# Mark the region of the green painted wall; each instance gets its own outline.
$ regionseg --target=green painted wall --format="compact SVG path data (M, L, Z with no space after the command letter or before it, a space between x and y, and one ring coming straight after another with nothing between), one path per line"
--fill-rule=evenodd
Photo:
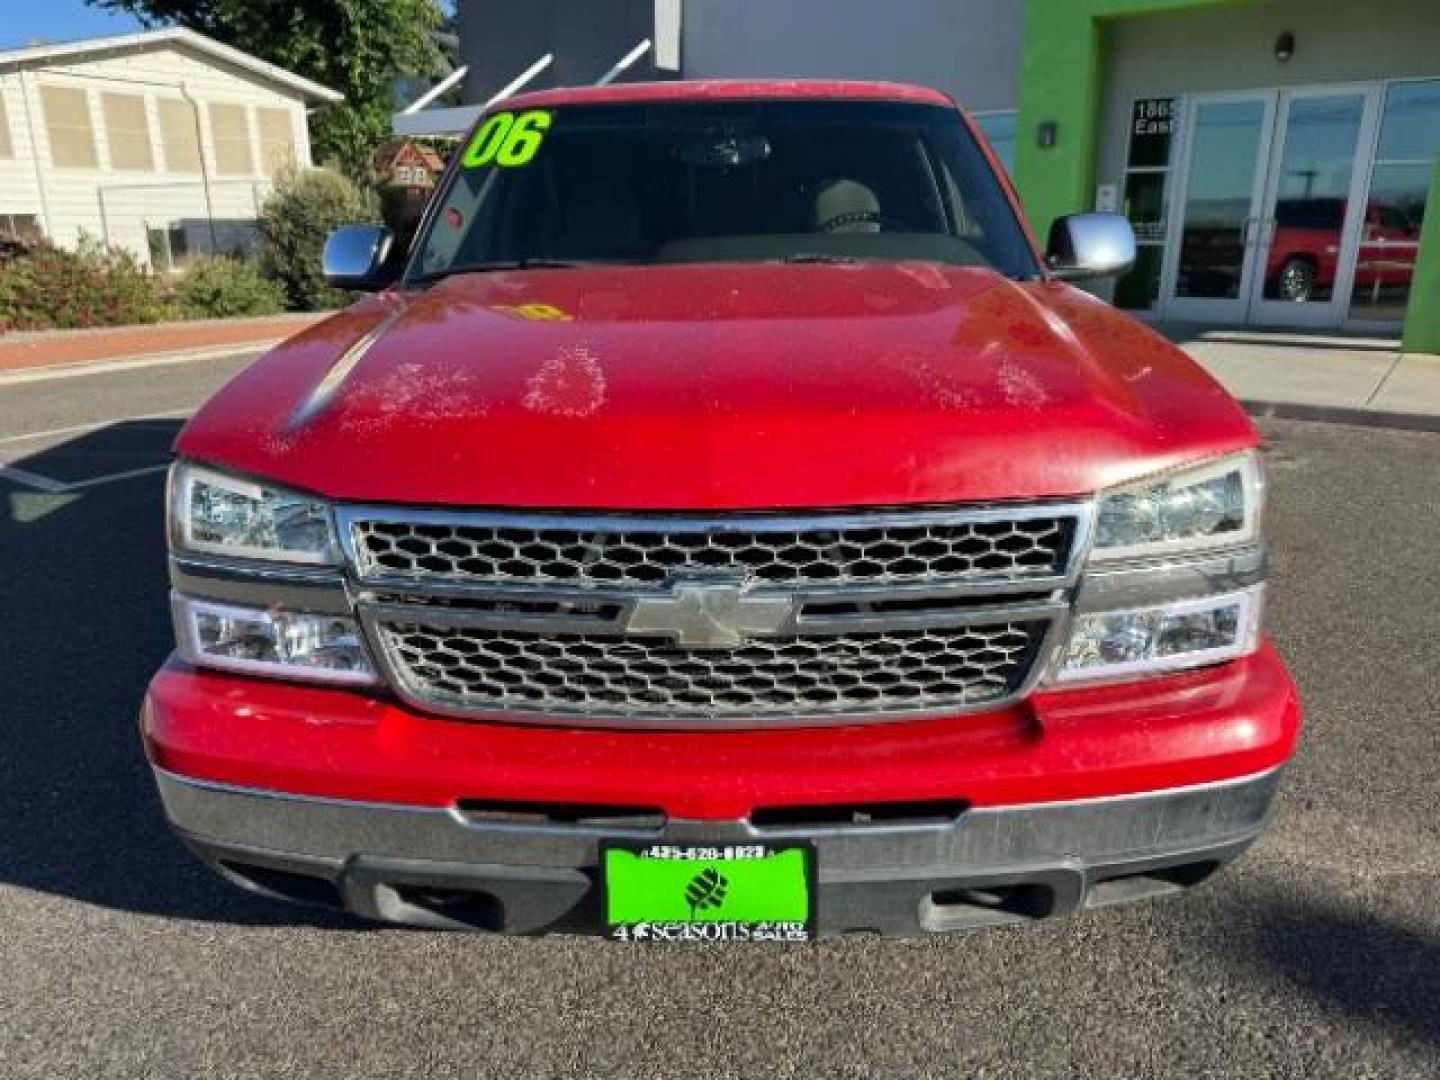
M1429 198L1406 317L1403 344L1403 351L1440 354L1440 158L1438 158L1432 179Z
M1213 6L1242 0L1025 0L1023 53L1021 63L1016 178L1027 216L1043 242L1052 219L1092 207L1103 73L1104 20ZM1044 150L1037 145L1038 124L1050 120L1058 124L1057 146Z

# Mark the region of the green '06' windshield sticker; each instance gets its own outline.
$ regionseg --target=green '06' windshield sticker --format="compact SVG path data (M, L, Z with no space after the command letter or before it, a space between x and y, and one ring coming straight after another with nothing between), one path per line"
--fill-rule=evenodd
M530 110L522 113L502 112L491 115L476 132L462 159L463 167L475 168L493 165L509 168L527 165L536 155L553 120L553 113L546 110Z

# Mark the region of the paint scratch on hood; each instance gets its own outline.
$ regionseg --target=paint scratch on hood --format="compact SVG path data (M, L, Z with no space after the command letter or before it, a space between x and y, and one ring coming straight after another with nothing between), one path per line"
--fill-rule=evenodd
M528 381L524 402L525 407L538 413L564 417L583 417L591 415L600 409L605 401L606 381L598 352L588 344L582 342L562 347L555 356L546 359Z
M380 430L393 423L416 422L431 424L458 418L477 418L485 416L489 410L483 394L483 384L474 372L451 368L436 370L429 365L415 362L397 364L386 377L352 398L340 425L342 430L362 432Z
M982 403L981 395L972 380L970 367L957 364L941 351L916 346L900 345L887 350L886 359L889 364L906 373L929 392L938 405L949 410L963 410L979 407Z
M997 380L1002 396L1007 403L1015 407L1037 409L1046 405L1050 399L1041 380L1033 373L1009 355L1001 355L997 369Z

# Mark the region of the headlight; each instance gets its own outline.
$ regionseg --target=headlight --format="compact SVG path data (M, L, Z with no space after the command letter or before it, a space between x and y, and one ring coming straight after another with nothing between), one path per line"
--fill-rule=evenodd
M1190 668L1235 659L1253 652L1258 647L1263 584L1242 591L1132 610L1081 614L1072 621L1069 643L1054 674L1055 681L1121 678Z
M1099 560L1165 554L1249 543L1258 537L1264 479L1257 454L1248 450L1198 467L1180 470L1101 493L1092 558Z
M234 477L181 461L172 469L170 505L175 546L188 551L291 562L321 564L334 561L330 509L323 501L260 483Z
M198 665L229 670L338 683L358 684L375 682L375 675L355 620L342 616L277 611L218 604L174 595L172 603L179 653L185 660Z

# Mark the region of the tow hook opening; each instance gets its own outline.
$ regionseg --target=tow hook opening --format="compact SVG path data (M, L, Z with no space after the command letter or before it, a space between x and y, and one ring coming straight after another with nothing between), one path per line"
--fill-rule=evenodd
M459 925L484 930L498 931L504 927L505 919L504 907L498 898L487 892L476 890L396 884L386 887L397 902L428 913L434 917L437 925Z
M1017 883L953 888L934 891L922 901L921 922L928 931L944 931L1017 922L1025 922L1046 917L1056 911L1057 893L1051 885L1043 883Z

